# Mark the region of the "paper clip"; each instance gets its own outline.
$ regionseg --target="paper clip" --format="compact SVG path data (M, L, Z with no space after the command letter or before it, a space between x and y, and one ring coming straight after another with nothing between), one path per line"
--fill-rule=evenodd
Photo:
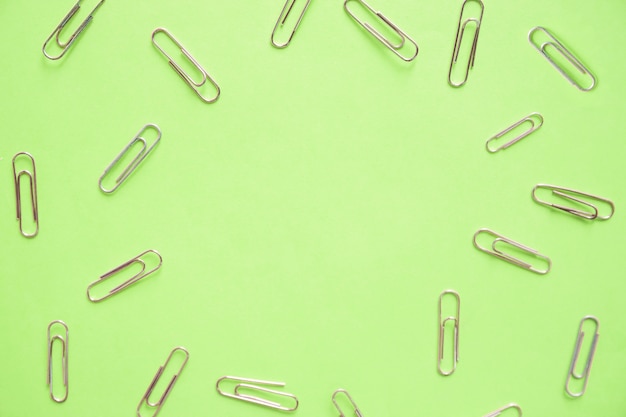
M460 296L455 290L445 290L440 294L439 299L439 341L438 370L441 375L448 376L452 374L456 369L458 362L459 352L458 354L459 340L460 305ZM454 323L453 362L452 370L446 371L442 369L442 364L444 357L444 343L445 327L448 321ZM446 294L450 294L456 298L456 311L455 315L449 316L442 320L442 303Z
M293 411L297 409L299 403L297 397L292 394L274 390L263 387L262 385L280 387L284 387L286 383L245 378L233 376L223 376L216 381L216 389L218 393L224 396L276 409L284 411ZM294 405L290 407L281 404L277 402L271 401L258 397L247 394L240 393L240 389L247 389L251 391L258 391L292 399L294 401ZM234 388L233 393L226 392L219 388L222 381L233 381L238 382Z
M144 403L150 407L157 407L152 417L156 417L170 393L189 359L189 352L183 347L180 346L173 349L170 353L165 363L161 366L159 368L155 376L149 386L146 392L139 402L137 409L137 417L142 417L140 411L140 410ZM184 352L185 358L178 371L173 376L163 394L157 402L153 403L149 400L149 398L173 355L177 351Z
M363 0L355 0L370 12L375 15L393 31L400 37L400 42L396 45L368 23L360 19L350 11L348 4L351 0L344 0L344 8L347 13L365 29L389 49L400 58L406 62L410 62L418 55L419 49L417 43L404 32L396 25L380 12L375 10ZM415 52L413 55L407 56L402 55L399 51L403 48L407 40L415 47Z
M505 411L512 408L517 410L518 412L518 416L521 417L522 415L522 411L521 407L517 404L513 403L511 403L494 411L484 416L485 417L496 417L500 415Z
M532 113L517 122L488 139L486 143L486 148L489 152L494 153L500 150L505 149L516 143L540 128L543 123L543 117L538 113ZM502 137L525 122L530 123L530 128L513 139L502 145L496 148L491 148L489 143Z
M454 47L450 65L448 82L453 87L459 87L464 85L468 78L470 69L473 68L475 59L478 37L484 11L484 3L480 0L465 0L462 6L458 24ZM454 64L456 63L459 55L463 37L466 27L470 22L474 22L476 26L470 54L465 73L464 79L459 83L455 83L452 79L452 72ZM478 18L472 17L463 20L463 16L466 5L471 2L477 2L480 6L480 15Z
M63 57L73 43L93 19L93 15L98 8L102 5L105 0L101 0L90 13L88 17L84 20L73 34L72 34L67 42L62 42L59 38L61 32L65 26L78 11L80 8L80 0L78 0L74 6L62 20L52 33L46 40L42 48L42 51L45 57L51 60L57 60ZM46 48L49 42L55 36L56 45L62 49L61 53L56 56L51 56L46 52Z
M170 65L204 103L213 103L220 97L220 89L217 83L213 79L173 35L166 28L157 28L152 33L152 44L167 58ZM186 57L201 74L201 79L197 82L189 75L160 47L155 40L155 35L161 32L164 33L180 50L182 54ZM205 85L208 80L213 85L216 90L216 93L214 97L206 98L200 93L199 88Z
M34 237L38 234L39 224L37 190L37 183L35 162L33 156L26 152L19 152L12 159L16 200L16 212L20 233L25 237L30 238ZM21 202L22 202L20 185L22 176L27 177L30 185L30 194L33 218L35 229L32 233L29 233L24 230ZM30 159L32 167L32 174L28 169L23 169L18 172L16 165L16 159L22 155Z
M65 402L69 394L68 375L68 353L69 331L67 326L62 320L55 320L48 325L47 332L48 354L48 364L47 383L49 387L49 393L52 400L58 403ZM53 367L52 363L53 347L57 340L61 345L62 351L62 362L63 384L65 393L61 398L54 396L53 381ZM52 335L52 328L56 323L64 327L65 331L65 336L58 334Z
M278 18L271 35L271 44L277 48L284 48L288 46L301 22L306 11L309 6L311 0L307 0L301 13L299 16L289 37L284 43L277 43L275 39L275 35L278 28L280 25L282 27L285 23L295 4L299 0L287 0Z
M568 188L545 184L538 184L533 189L531 194L534 201L540 204L555 208L585 219L594 220L594 219L603 220L607 220L611 218L615 210L615 204L610 200L594 195ZM553 195L575 202L588 207L591 211L580 210L574 207L553 203L540 199L537 195L537 190L541 189L550 190ZM600 216L598 206L588 200L604 203L610 207L610 213L604 216Z
M510 263L525 269L542 275L548 273L551 267L551 261L549 257L542 255L536 250L530 248L503 236L489 229L484 228L478 230L474 235L473 240L474 246L478 249L484 252ZM528 263L518 258L504 252L497 247L498 243L509 245L546 262L547 264L546 269L539 269ZM477 237L483 233L495 237L491 245L491 248L486 248L480 245L477 241Z
M333 392L332 397L332 401L335 406L339 412L339 416L341 417L345 417L345 415L336 400L336 398L339 393L343 393L345 395L352 405L354 412L355 416L359 417L363 417L360 410L352 398L346 390L342 389L338 389Z
M546 29L540 26L532 28L529 32L528 39L531 45L546 58L557 71L573 85L580 90L587 92L591 90L595 87L596 81L595 77L569 50ZM590 86L586 87L577 82L556 62L549 55L545 50L549 45L555 49L582 74L590 77L591 81ZM532 35L538 31L543 32L550 40L539 45L532 40Z
M134 284L148 276L159 269L162 264L162 256L155 250L149 249L108 272L103 275L97 280L90 284L87 288L87 296L90 301L95 302L99 302L112 296ZM90 293L91 288L110 278L126 268L130 267L135 264L139 264L141 266L141 270L124 282L111 290L104 296L97 298L92 297ZM146 270L146 262L140 258L149 253L153 254L158 257L158 265L147 271Z
M112 193L129 177L142 161L146 158L159 142L161 138L161 131L157 125L153 124L146 124L128 144L107 167L99 179L98 183L101 190L105 193ZM115 180L115 184L111 189L106 189L103 185L103 180L114 167L125 155L134 144L139 142L141 143L141 149L140 151L123 171ZM141 135L149 129L157 130L157 137L153 144L148 149L147 141Z
M580 397L585 393L594 356L599 336L599 322L597 318L593 316L585 316L581 321L579 327L575 347L566 382L565 387L567 394L573 397ZM595 324L595 331L594 336L585 365L584 369L582 373L576 373L575 369L579 358L581 346L584 338L583 326L586 320L593 321ZM577 393L574 393L570 390L569 385L572 378L576 380L583 380L583 386L581 391Z

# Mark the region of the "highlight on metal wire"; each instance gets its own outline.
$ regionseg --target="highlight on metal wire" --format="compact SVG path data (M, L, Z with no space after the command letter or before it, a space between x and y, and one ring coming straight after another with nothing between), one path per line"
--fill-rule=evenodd
M477 249L510 263L538 274L544 274L548 273L551 267L551 262L550 258L541 254L536 250L523 245L515 241L501 235L489 229L484 228L479 230L474 234L473 241L474 245ZM542 261L547 265L541 269L525 261L506 252L502 249L498 248L498 244L511 246L515 250L521 251ZM478 238L481 234L485 234L495 238L492 242L490 248L482 246L478 242Z
M173 349L165 362L158 370L144 395L143 396L140 401L137 408L137 417L142 417L140 410L144 404L149 407L156 408L152 417L156 417L172 390L186 364L189 359L189 352L183 347L180 346ZM149 399L155 387L162 375L172 357L177 351L183 352L185 358L179 369L173 376L159 400L155 402L151 402Z
M93 19L93 15L98 8L103 4L105 0L101 0L94 8L87 17L74 32L66 42L62 42L60 39L61 32L65 26L80 9L80 0L78 0L74 6L62 20L43 44L42 51L45 57L51 60L57 60L64 56L74 42L87 26ZM54 36L56 44L61 50L61 54L54 56L50 55L45 51L48 44Z
M30 238L34 237L38 234L39 228L38 202L37 193L37 180L35 162L33 157L30 153L24 152L19 152L12 159L13 170L16 201L16 215L18 222L20 233L25 237ZM22 206L21 181L23 176L29 180L31 208L32 206L32 216L35 230L30 233L24 229ZM29 159L32 167L32 172L27 169L17 170L16 161L21 156Z
M344 0L344 9L352 18L389 49L404 61L409 62L413 60L418 55L419 49L417 43L396 25L380 12L375 10L363 0ZM352 1L356 1L371 13L377 17L400 38L399 43L394 43L377 30L373 28L370 24L357 17L350 9L347 4ZM415 47L415 52L411 55L402 55L400 51L405 45L407 40L409 42Z
M574 350L565 385L565 390L567 394L573 397L581 397L585 392L587 387L589 376L599 337L599 322L597 318L593 316L584 316L579 325L578 333ZM595 329L593 338L585 364L583 371L579 373L575 372L580 355L581 347L585 334L583 330L583 326L587 320L594 323ZM570 388L570 383L572 379L582 381L582 389L577 392L573 392Z
M87 296L90 301L95 302L99 302L112 296L145 278L160 268L162 264L162 256L155 250L149 249L134 257L108 272L103 275L97 280L90 284L87 288ZM105 296L93 298L90 292L93 287L112 277L126 269L131 267L136 264L141 265L141 270L121 284L108 291ZM146 262L141 258L148 254L154 254L158 259L158 264L154 267L146 271Z
M486 148L489 152L494 153L503 149L505 149L516 143L540 128L542 125L544 120L541 114L535 112L530 114L488 139L486 143ZM495 148L491 147L491 142L498 140L510 132L517 127L527 122L530 124L528 129L511 140Z
M499 416L505 411L509 409L516 409L518 413L518 416L521 417L522 415L522 410L520 406L515 403L511 403L494 411L484 416L485 417L495 417Z
M171 33L166 28L157 28L152 33L152 37L151 37L153 45L167 58L170 65L204 103L211 103L216 102L220 95L220 88L214 80L195 59ZM179 66L167 52L159 46L159 45L155 40L155 36L159 33L163 33L178 47L183 55L190 61L200 74L201 76L200 80L196 81ZM199 89L207 83L208 80L215 89L217 93L212 97L206 97L202 95Z
M47 383L49 387L49 393L52 400L58 403L66 401L69 393L68 374L68 350L69 332L68 327L62 320L55 320L50 323L47 328L48 362ZM53 348L56 341L61 345L62 353L62 376L64 391L64 395L61 397L56 397L54 393L53 360ZM58 324L64 328L64 334L53 334L53 327Z
M112 193L117 190L120 185L130 176L143 160L146 158L159 142L161 138L161 131L157 125L153 124L146 124L136 135L123 149L107 167L99 179L98 184L101 190L105 193ZM139 152L116 179L112 188L108 189L102 184L106 176L136 143L141 143L141 148ZM151 129L157 131L157 137L150 147L148 147L146 139L141 135Z
M289 37L285 42L281 43L276 41L275 37L278 27L283 27L292 10L294 6L299 0L287 0L277 20L271 35L271 44L277 48L283 48L287 47L290 43L293 37L303 18L306 11L310 4L311 0L305 0L304 6L293 28Z
M345 415L338 403L336 398L340 394L344 394L352 405L354 413L356 417L362 417L362 413L348 392L344 389L338 389L333 392L332 397L332 401L335 406L339 412L339 417L345 417Z
M592 90L596 84L596 78L585 66L582 62L578 59L557 39L544 27L538 26L533 28L529 31L528 38L531 45L548 60L553 67L570 83L580 90L586 92ZM547 52L547 47L552 47L572 65L574 69L589 79L589 85L586 86L575 80L566 69L559 65ZM549 40L539 44L533 40L533 35L537 32L542 32Z
M439 373L444 376L449 376L455 371L458 363L459 353L459 334L460 312L460 295L455 290L444 290L439 297L438 307L439 315L438 314L439 322L438 360L437 365ZM442 369L442 363L444 359L445 337L445 327L448 322L452 322L454 326L453 349L452 369L447 370ZM456 314L443 318L442 313L442 305L444 300L446 295L452 295L456 300L455 305Z
M568 188L545 184L538 184L533 189L531 194L534 201L540 204L555 208L582 218L590 220L607 220L611 218L615 211L615 205L611 200L591 194ZM553 203L542 199L537 196L537 191L542 189L552 191L552 194L565 200L579 204L588 208L588 210L582 210L575 206ZM610 208L609 213L600 216L600 210L597 205L599 203Z
M297 409L299 403L297 397L292 394L263 387L263 386L284 387L286 383L253 379L234 376L223 376L216 381L216 389L218 393L224 396L276 409L284 411L293 411ZM259 397L248 394L241 393L241 390L256 391L267 393L293 400L293 406L284 405L278 402L272 401ZM224 391L220 388L220 384L225 381L236 382L232 393Z
M466 83L469 75L469 71L473 68L475 59L478 38L484 10L484 3L480 0L465 0L463 3L458 23L453 52L450 64L448 82L453 87L461 87ZM463 38L466 28L469 23L475 23L475 31L471 49L465 72L464 78L459 83L455 83L452 79L452 73L454 65L457 63L462 43ZM477 17L470 17L463 20L463 15L465 11L465 6L470 3L477 3L480 7L480 15Z

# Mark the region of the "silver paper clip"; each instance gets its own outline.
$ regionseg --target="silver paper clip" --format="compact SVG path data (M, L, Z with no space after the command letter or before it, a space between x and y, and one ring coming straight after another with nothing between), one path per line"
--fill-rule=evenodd
M310 4L311 0L305 0L304 6L293 28L289 37L285 42L281 43L276 41L275 37L278 27L283 27L295 4L299 0L287 0L277 20L271 35L271 44L277 48L284 48L288 46L292 39L303 18L306 11Z
M339 417L345 417L345 415L338 403L336 398L340 393L345 395L349 401L352 405L354 413L356 417L363 417L360 410L348 392L344 389L338 389L333 392L332 397L332 401L335 406L339 412Z
M445 290L440 294L438 306L439 308L439 326L438 361L438 370L441 375L446 376L451 375L456 369L458 363L459 353L459 334L460 312L460 296L455 290ZM454 325L453 350L453 355L452 368L449 370L442 369L442 364L444 357L444 347L445 327L448 322L452 322ZM456 298L456 311L454 315L449 316L444 319L442 316L442 306L444 298L447 294L451 295Z
M396 25L380 12L375 10L363 0L344 0L344 10L358 23L377 39L401 59L407 62L411 61L418 55L419 49L417 43ZM400 43L394 43L374 28L368 23L360 19L352 12L348 6L349 1L356 1L371 13L378 17L381 21L389 27L394 33L398 35L400 39ZM405 45L407 40L416 48L414 54L406 56L401 54L400 51Z
M553 67L565 78L573 85L580 90L587 92L594 88L596 81L595 77L570 51L545 28L538 26L533 28L529 31L528 38L531 45L548 60ZM590 84L586 87L578 82L546 52L547 47L552 47L568 61L579 72L590 79ZM540 44L533 41L533 35L539 31L546 35L549 40Z
M509 409L516 409L518 413L518 416L521 417L522 415L522 410L520 406L514 403L511 403L494 411L484 416L485 417L496 417L500 415L505 411Z
M581 321L579 327L574 351L566 380L565 387L567 394L573 397L581 397L585 392L587 387L589 376L599 337L599 322L597 318L593 316L585 316ZM581 347L584 337L583 326L586 320L594 322L595 330L593 338L583 371L580 373L576 373L576 368L580 354ZM581 391L573 393L569 386L572 379L581 380L583 385Z
M477 249L510 263L530 271L540 274L544 274L548 273L551 267L551 262L550 258L541 254L536 250L530 248L503 236L489 229L483 228L485 229L480 229L474 234L473 241L474 245ZM540 269L527 262L505 252L501 249L498 248L498 244L502 244L512 246L513 248L535 257L545 262L547 265L544 269ZM478 236L482 234L486 234L495 237L491 244L491 248L487 248L480 245L477 240Z
M537 113L532 113L488 139L486 143L486 148L489 152L494 153L503 149L505 149L516 143L540 128L542 125L544 120L541 114ZM495 148L490 147L491 142L499 139L527 121L530 125L528 129L511 140Z
M62 320L55 320L50 323L47 328L48 362L47 383L49 387L49 393L52 400L58 403L66 401L69 393L68 374L68 353L69 331L67 326ZM62 367L64 394L62 397L56 397L54 393L53 374L53 362L52 358L54 345L57 340L60 344L62 349ZM52 328L58 324L64 328L64 334L53 334Z
M448 82L453 87L459 87L464 85L468 78L470 69L472 69L474 65L478 38L484 10L484 3L480 0L465 0L462 6L457 29L453 52L450 64ZM452 70L458 59L465 29L467 25L472 22L475 23L476 28L468 61L463 80L459 83L455 83L452 79ZM463 15L467 4L472 2L478 3L480 6L480 14L478 18L474 17L467 18L463 21Z
M20 233L25 237L30 238L34 237L38 234L39 226L38 204L37 191L37 180L35 162L33 156L26 152L19 152L12 159L16 200L16 212ZM30 199L35 230L31 233L29 233L24 229L22 207L22 199L20 186L22 177L27 177L30 185ZM27 169L17 170L16 165L16 161L19 156L24 156L29 159L32 167L32 172Z
M45 57L51 60L57 60L64 56L76 39L93 19L93 15L98 8L102 5L105 0L101 0L90 13L88 17L84 20L76 30L70 37L68 41L62 42L59 37L61 32L65 26L78 11L80 8L80 0L75 5L63 19L46 40L42 48L42 51ZM56 56L51 56L46 52L46 48L53 36L58 47L61 48L61 53Z
M266 388L262 386L284 387L286 383L280 382L266 381L233 376L223 376L216 381L216 389L218 393L224 396L276 409L284 411L293 411L297 409L299 403L297 397L292 394ZM242 389L245 390L262 392L292 399L294 403L292 406L288 406L258 397L240 392ZM232 381L237 382L232 393L226 392L221 389L220 384L224 381Z
M533 189L531 194L534 201L540 204L555 208L574 215L580 217L590 220L598 219L599 220L607 220L611 218L615 211L615 206L613 202L605 198L568 188L545 184L538 184ZM557 196L569 201L577 203L590 209L589 211L579 209L574 206L568 206L543 200L537 196L537 191L542 189L552 191L553 195ZM605 215L600 215L600 210L597 205L598 202L610 208L609 212Z
M157 28L152 33L152 44L167 58L170 65L204 103L214 103L219 97L221 92L219 86L213 79L195 59L167 29L163 28ZM155 40L155 36L159 33L163 33L179 48L181 52L193 65L201 75L200 81L196 81L179 66L167 52L159 46ZM207 80L212 84L216 91L215 95L212 97L205 97L200 93L199 88L207 84Z
M146 124L128 144L123 149L107 167L99 179L98 184L101 190L105 193L111 193L117 190L120 185L128 178L145 158L146 158L159 142L161 138L161 131L157 125L151 124ZM108 189L104 187L103 182L106 176L125 155L136 143L141 143L141 148L139 152L116 179L112 188ZM141 135L150 129L157 131L157 137L149 148L146 139Z
M145 403L149 407L156 408L152 417L156 417L168 397L189 359L189 352L183 347L180 346L173 349L170 353L166 361L158 370L144 395L139 402L137 409L137 417L142 417L140 410ZM173 376L159 400L153 403L149 399L155 387L167 366L172 357L176 351L181 351L186 356L178 371Z

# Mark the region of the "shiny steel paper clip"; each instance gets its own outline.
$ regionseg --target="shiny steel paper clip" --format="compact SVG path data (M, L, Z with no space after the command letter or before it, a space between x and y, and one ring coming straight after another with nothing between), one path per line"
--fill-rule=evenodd
M152 44L167 58L170 65L187 84L204 103L213 103L220 97L220 89L218 85L213 79L173 35L166 28L157 28L152 33ZM193 65L201 75L200 81L196 81L179 66L167 52L159 46L155 40L155 36L159 33L163 33L179 48L181 52ZM216 90L215 96L206 98L200 93L199 88L205 85L209 81Z
M293 411L297 409L299 403L297 397L292 394L274 390L263 387L264 386L284 387L286 383L245 378L233 376L223 376L216 381L216 389L218 393L224 396L276 409L284 411ZM273 401L240 392L242 390L257 391L271 394L282 397L293 399L294 403L291 407ZM220 384L224 381L233 381L238 383L233 388L233 393L226 392L221 389Z
M459 345L459 334L460 312L460 296L455 290L445 290L440 294L438 306L439 308L439 322L438 365L438 370L441 375L446 376L451 375L456 369L458 362L459 355L458 351ZM452 322L454 325L453 352L453 364L451 370L446 370L442 369L442 364L444 357L444 347L445 327L448 322ZM445 318L442 317L442 306L444 298L447 294L452 295L456 300L456 311L455 315L449 316Z
M25 237L30 238L34 237L38 234L39 226L38 204L37 193L37 182L35 162L33 156L26 152L19 152L12 159L16 200L16 212L20 233ZM30 185L30 197L33 220L35 229L31 234L24 230L23 220L21 188L20 186L22 177L27 177ZM16 161L20 156L24 156L28 158L32 167L32 172L27 169L17 170L16 165Z
M137 409L137 417L142 417L140 410L144 404L149 407L156 408L152 417L156 417L170 393L189 359L189 352L183 347L180 346L173 349L170 353L165 363L161 366L159 368L155 376L149 386L146 392L139 402ZM159 400L153 403L149 399L155 387L167 366L172 357L176 351L181 351L186 356L178 371L173 376Z
M613 202L605 198L568 188L545 184L537 184L532 191L532 197L535 202L567 212L576 216L591 220L608 220L614 214L615 206ZM588 207L589 211L579 209L573 206L568 206L547 201L540 199L537 195L537 191L543 189L553 192L551 194L576 203ZM609 207L611 211L605 215L601 215L597 203L600 203Z
M589 91L595 87L596 81L595 77L570 51L545 28L538 26L533 28L529 31L528 38L531 45L548 60L553 67L557 69L557 71L573 85L581 91ZM588 76L590 82L589 86L586 87L578 82L546 52L547 47L552 47L568 61L575 69L585 76ZM539 44L533 41L533 35L539 31L546 35L551 40Z
M548 273L551 267L551 260L546 256L542 255L537 251L496 233L489 229L479 229L474 235L473 240L474 246L478 249L493 256L520 267L539 274L544 274ZM540 269L514 256L504 252L503 250L498 248L498 244L507 245L533 256L547 263L546 269ZM491 248L486 248L480 245L477 241L477 239L480 234L486 234L495 237L491 244Z
M396 25L380 12L375 10L363 0L344 0L344 9L353 19L401 59L407 62L411 61L418 55L419 49L417 43L404 32ZM400 43L394 43L374 28L368 23L358 18L350 9L347 4L352 1L356 1L360 4L372 14L376 16L396 34L400 37ZM401 54L400 51L405 45L407 40L416 48L414 54L407 56Z
M161 131L157 125L151 124L146 124L128 144L107 167L99 179L98 184L101 190L106 193L111 193L117 190L120 185L128 178L145 158L146 158L159 142L161 138ZM133 159L123 171L115 180L115 185L109 189L104 188L103 182L106 176L136 143L141 143L141 147L140 151ZM157 138L149 148L146 139L141 136L144 133L151 128L157 132Z
M521 417L522 415L522 410L520 406L514 403L511 403L494 411L484 416L485 417L495 417L499 416L505 411L509 409L516 409L518 412L518 416Z
M363 417L360 410L352 398L346 390L342 389L338 389L333 392L332 397L332 401L335 406L339 412L339 417L345 417L345 415L338 403L336 398L340 393L344 394L352 405L354 413L356 417Z
M565 387L567 394L573 397L580 397L585 393L593 360L599 337L599 322L597 318L593 316L585 316L581 321L579 327L574 351L566 380ZM584 336L583 327L585 321L590 321L594 322L595 328L593 339L585 364L583 371L577 374L576 369ZM582 390L579 392L572 392L569 386L572 378L576 380L582 380Z
M51 60L57 60L64 56L76 39L93 19L93 15L98 8L103 4L105 0L101 0L95 7L87 17L70 37L68 41L62 42L59 37L61 32L65 26L78 11L80 8L80 0L75 5L63 19L46 40L42 48L42 51L45 57ZM53 36L58 47L61 48L61 53L56 56L51 56L46 52L46 48Z
M538 113L532 113L488 139L486 143L486 148L489 152L494 153L503 149L505 149L516 143L540 128L543 123L543 117ZM500 146L493 148L490 146L491 142L499 139L517 127L527 122L530 124L529 129L520 134L513 139Z
M283 27L295 4L299 0L287 0L278 18L271 35L271 44L277 48L284 48L288 46L301 22L306 11L310 4L311 0L305 0L304 6L299 16L289 37L285 42L281 43L276 41L275 37L278 27Z
M48 356L48 362L47 383L49 387L49 393L52 400L58 403L65 402L69 394L68 373L68 353L69 331L67 326L62 320L55 320L48 325L47 332ZM53 359L52 361L54 343L58 341L60 343L62 351L62 367L64 394L62 397L56 397L54 393L53 374ZM58 324L64 328L64 335L60 334L53 334L53 327Z
M87 287L87 296L90 301L95 302L99 302L112 296L134 284L148 276L159 269L162 264L162 256L155 250L150 249L145 251L117 267L106 273ZM123 283L108 291L106 295L96 298L92 297L90 292L91 288L112 277L119 273L125 269L130 267L135 264L139 264L141 266L141 270ZM149 253L153 254L158 257L158 264L154 267L146 271L146 262L140 258Z
M484 3L480 0L465 0L462 6L457 29L453 52L450 64L448 82L453 87L459 87L464 85L468 78L470 69L472 69L474 65L478 38L484 10ZM468 24L473 22L476 27L469 57L463 80L459 83L455 83L452 79L452 73L454 65L457 61L459 55L465 29ZM478 18L474 17L470 17L463 20L463 15L467 4L472 2L480 4L480 14Z

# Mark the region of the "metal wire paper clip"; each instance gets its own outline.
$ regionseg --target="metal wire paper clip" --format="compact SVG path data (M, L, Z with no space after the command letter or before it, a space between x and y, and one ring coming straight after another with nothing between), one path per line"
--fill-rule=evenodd
M287 0L277 20L271 35L271 44L277 48L283 48L287 47L290 43L293 37L303 18L306 11L310 4L311 0L306 0L304 7L301 12L289 37L284 43L277 42L275 38L276 32L279 26L283 27L295 4L299 0Z
M551 260L546 256L542 255L536 250L530 248L503 236L489 229L483 228L485 229L480 229L474 234L473 241L475 247L480 250L491 255L510 263L530 271L540 274L544 274L548 273L551 267ZM515 248L544 261L548 264L545 269L539 269L528 263L518 258L506 253L497 247L498 243L509 245ZM477 239L480 234L487 234L495 237L491 245L491 248L486 248L480 245L477 241Z
M448 82L453 87L459 87L464 85L468 78L470 69L472 69L474 65L478 38L484 10L484 3L480 0L465 0L462 5L455 41L453 52L450 64ZM454 64L456 64L460 51L464 33L467 25L472 22L474 22L476 26L470 54L465 72L464 79L459 83L455 83L452 79L452 72ZM472 17L463 20L463 15L467 4L473 2L480 4L480 14L478 18Z
M589 376L599 337L599 322L597 318L593 316L585 316L581 321L579 327L575 346L565 385L565 390L567 394L573 397L581 397L585 392L588 384ZM585 367L581 373L576 373L576 368L580 354L581 346L585 335L583 328L585 321L593 321L595 325L595 332L587 358L585 362ZM572 392L569 386L572 378L576 380L582 380L583 382L582 390L576 393Z
M538 184L533 189L531 194L534 201L540 204L555 208L585 219L592 220L596 219L601 220L607 220L611 218L616 210L613 201L605 198L568 188L545 184ZM574 202L587 207L592 211L579 210L575 207L554 203L540 199L537 195L537 191L542 189L551 190L553 195L560 197L566 200ZM600 202L610 207L610 212L603 216L599 215L600 210L594 202Z
M541 114L537 113L532 113L488 139L486 143L486 148L489 152L494 153L503 149L505 149L516 143L540 128L542 125L544 120ZM496 148L491 148L489 143L502 137L527 121L530 125L529 129L515 137L515 138Z
M518 412L518 417L522 417L522 410L520 406L514 403L511 403L494 411L484 416L485 417L496 417L500 415L505 411L509 409L516 409Z
M52 400L58 403L66 401L69 393L68 374L68 353L69 331L67 326L62 320L55 320L48 325L47 332L48 356L48 362L47 383L49 387L49 393ZM53 374L53 365L52 361L53 349L56 340L61 344L62 352L62 371L63 377L64 395L61 397L56 397L54 393ZM64 335L56 334L52 335L52 329L56 323L64 328Z
M25 237L30 238L34 237L38 234L39 228L38 202L37 193L37 180L35 162L33 156L26 152L18 152L12 160L16 200L16 212L20 233ZM24 230L22 209L21 205L22 201L21 190L20 185L22 176L27 177L30 185L30 195L33 218L35 229L31 234ZM19 156L24 156L31 160L32 173L27 169L23 169L18 172L16 165L16 161Z
M224 396L252 403L284 411L293 411L297 409L299 403L297 397L292 394L274 390L263 387L264 386L284 387L286 383L280 382L266 381L233 376L223 376L216 381L216 389L218 393ZM277 402L271 401L258 397L240 392L243 388L252 391L258 391L292 399L295 403L291 407L283 405ZM238 383L233 388L233 393L226 392L221 389L220 384L224 381L234 381Z
M333 392L332 397L332 401L335 406L339 412L339 417L345 417L345 415L338 403L336 398L340 393L345 395L349 401L352 405L354 413L356 417L363 417L360 410L352 398L349 394L345 389L338 389Z
M438 303L439 311L439 332L438 355L438 370L441 375L448 376L452 374L456 369L458 363L459 353L459 334L460 312L460 296L455 290L445 290L440 294ZM454 323L453 354L453 368L447 371L441 368L444 357L444 347L445 327L448 321ZM442 306L444 298L447 294L451 295L456 298L456 311L455 315L449 316L443 319L442 314Z

